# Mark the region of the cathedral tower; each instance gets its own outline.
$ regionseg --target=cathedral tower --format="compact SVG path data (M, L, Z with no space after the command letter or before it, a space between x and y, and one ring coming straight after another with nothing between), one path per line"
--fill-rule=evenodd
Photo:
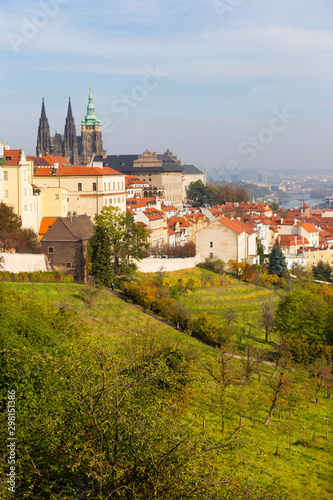
M95 112L91 90L91 86L90 89L87 109L87 113L81 124L82 150L82 163L85 164L90 162L95 155L99 156L103 156L103 148L101 128L101 124L100 120L96 117Z
M72 112L71 102L69 97L68 111L65 126L64 134L63 155L69 160L71 164L76 165L79 163L79 158L78 143L76 133L76 129L74 119Z
M51 149L50 130L49 123L46 115L44 101L43 97L42 103L41 116L39 122L37 141L36 154L37 156L50 154Z

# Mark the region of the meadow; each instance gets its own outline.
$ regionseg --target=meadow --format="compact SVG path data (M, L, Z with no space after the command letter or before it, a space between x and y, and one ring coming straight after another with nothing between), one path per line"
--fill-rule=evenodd
M124 345L136 336L142 336L148 342L176 346L186 354L190 364L191 383L182 420L188 423L197 437L210 445L209 465L213 465L230 482L252 492L247 498L333 500L333 469L332 465L333 443L333 403L327 396L324 385L320 390L319 404L315 402L315 385L306 371L300 368L289 370L287 383L269 425L264 425L274 392L273 366L260 362L259 373L255 364L247 371L246 360L228 357L227 369L230 376L226 384L221 383L221 371L223 352L193 338L189 335L159 321L131 303L127 303L105 289L99 291L89 309L85 301L85 285L67 284L32 284L6 283L4 287L13 288L41 300L68 308L84 322L87 328L85 334L86 341L98 346ZM222 286L201 288L180 296L179 302L195 315L205 311L214 321L224 324L226 311L232 306L238 314L234 322L235 332L235 347L238 353L244 353L244 347L248 345L273 351L277 350L278 340L277 334L272 334L267 346L264 341L265 333L259 322L263 303L269 300L274 307L286 291L274 291L243 283L231 276L224 276ZM192 278L200 279L211 274L206 270L196 269L163 275L163 280L175 282ZM222 431L222 401L224 414L224 430ZM146 275L144 279L151 280L157 276ZM238 498L236 494L227 498Z

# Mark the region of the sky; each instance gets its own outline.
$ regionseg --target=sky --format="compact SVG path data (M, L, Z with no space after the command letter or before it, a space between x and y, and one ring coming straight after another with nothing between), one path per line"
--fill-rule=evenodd
M86 110L89 88L91 84L97 116L101 119L104 147L109 154L140 154L146 149L162 153L168 148L184 162L200 166L212 166L230 174L244 169L305 171L315 173L332 170L333 158L333 0L85 0L0 0L0 54L3 70L0 75L1 122L0 138L15 148L23 148L27 154L35 154L38 124L43 96L52 133L63 133L69 96L71 100L78 136L80 132L80 121Z

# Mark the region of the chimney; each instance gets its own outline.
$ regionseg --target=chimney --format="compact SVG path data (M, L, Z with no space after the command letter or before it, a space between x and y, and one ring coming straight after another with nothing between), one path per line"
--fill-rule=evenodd
M10 145L7 143L5 146L5 150L10 150Z
M69 211L67 215L67 217L70 221L71 223L72 221L72 212Z

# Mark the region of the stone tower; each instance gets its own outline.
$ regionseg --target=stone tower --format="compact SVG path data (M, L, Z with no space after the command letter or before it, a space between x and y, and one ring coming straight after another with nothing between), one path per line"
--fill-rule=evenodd
M93 102L93 98L90 87L87 110L87 114L81 123L82 153L81 159L83 164L89 163L95 155L99 156L103 156L103 148L101 127L101 123L99 119L95 116L95 110Z
M68 111L65 125L64 136L63 151L63 155L69 160L71 164L76 165L79 163L79 158L78 143L76 133L76 129L74 119L72 112L71 102L69 97Z
M39 122L37 141L36 154L37 156L50 154L51 148L50 129L48 120L46 116L44 101L43 97L42 103L41 116Z

